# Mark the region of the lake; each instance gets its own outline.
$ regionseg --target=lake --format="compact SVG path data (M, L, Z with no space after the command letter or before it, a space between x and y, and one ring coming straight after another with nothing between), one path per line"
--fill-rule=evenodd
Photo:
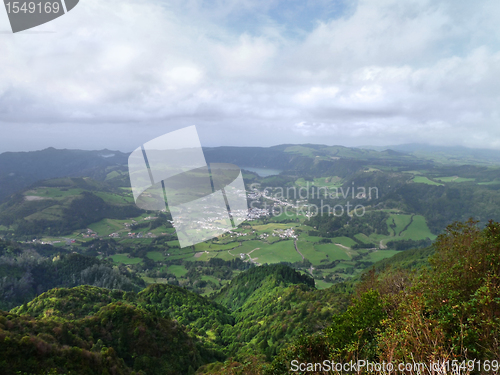
M277 175L283 171L283 170L274 169L266 168L246 167L240 167L240 169L244 169L255 173L259 175L261 177L265 177L273 175Z

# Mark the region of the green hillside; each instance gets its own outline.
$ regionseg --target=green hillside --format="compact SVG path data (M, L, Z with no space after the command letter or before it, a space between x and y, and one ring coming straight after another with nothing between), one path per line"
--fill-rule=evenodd
M168 374L190 374L200 365L216 359L207 351L199 348L196 340L187 334L178 323L132 305L116 302L103 307L93 316L71 320L51 317L34 318L29 315L18 315L14 313L0 312L0 338L2 350L0 352L0 370L2 374L11 375L22 373L33 374L56 374L60 373L89 374L129 374L142 373L163 375Z
M0 339L5 350L0 356L0 369L7 374L23 371L29 373L54 373L103 374L107 373L130 374L141 371L145 374L188 374L192 373L219 374L286 374L291 360L298 358L309 361L331 358L346 362L351 356L376 361L388 360L388 356L396 354L395 361L405 361L417 352L419 361L425 361L433 353L453 353L458 359L468 353L455 344L464 341L465 349L483 360L497 355L494 339L500 330L498 320L493 313L498 307L498 243L499 223L490 223L485 230L470 222L465 224L457 223L438 239L434 247L401 251L392 257L376 263L363 274L329 288L316 290L312 277L282 264L254 267L240 273L219 291L208 298L174 285L152 284L139 293L85 286L53 289L18 307L0 314ZM470 322L461 337L456 335L464 318ZM22 249L5 243L4 249L18 254ZM421 330L432 338L432 342L422 342ZM28 360L21 360L20 353L31 353ZM418 323L420 330L408 329ZM477 311L485 311L481 318L477 317Z
M499 332L496 318L498 279L496 271L498 225L487 220L498 220L500 169L496 166L448 164L390 150L377 151L315 145L284 145L268 148L208 148L206 160L280 169L282 173L263 178L249 172L244 175L252 217L232 230L201 243L181 249L169 212L141 211L134 205L124 165L96 165L86 177L65 176L33 182L4 200L0 207L0 308L11 312L0 314L0 341L8 350L0 358L0 373L55 374L191 374L195 372L225 374L280 374L289 372L283 365L294 358L320 358L387 360L390 353L402 361L411 353L426 361L428 353L450 353L462 359L461 345L479 358L498 355L489 332ZM454 220L466 221L469 217L483 220L479 223L447 225ZM423 332L435 341L423 343L423 336L414 337L407 332ZM324 207L320 215L310 214L313 208ZM20 353L27 353L28 361L23 361Z
M278 286L283 287L293 284L303 284L314 289L314 280L309 276L301 274L286 266L282 265L271 265L253 268L237 276L227 285L223 288L214 296L214 300L234 311L240 309L251 297L255 297L254 292L259 289L259 294L262 290L271 289Z
M71 234L74 230L84 229L90 224L97 222L105 218L112 219L125 219L138 216L144 212L136 207L133 203L133 199L126 193L119 189L111 186L106 183L94 181L89 178L61 178L37 183L22 193L17 193L0 206L0 225L9 228L14 235L29 237L41 235L57 236Z

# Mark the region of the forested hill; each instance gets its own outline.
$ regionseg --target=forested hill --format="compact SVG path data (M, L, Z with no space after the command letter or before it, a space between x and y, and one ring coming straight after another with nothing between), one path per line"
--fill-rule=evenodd
M214 296L214 300L234 311L242 307L257 289L265 290L269 290L278 287L284 288L292 284L303 284L313 288L315 284L314 279L308 275L302 274L285 265L275 264L252 268L234 278L229 284L224 287Z
M210 330L214 324L224 325L228 324L232 325L234 320L229 311L225 308L207 298L177 286L161 284L152 284L137 294L116 289L112 290L85 285L73 288L58 288L45 292L28 303L11 310L15 314L27 314L33 317L58 317L68 319L80 319L90 315L96 315L100 309L109 304L119 302L134 305L162 317L174 319L189 329L201 330L205 329Z
M8 375L26 372L30 374L48 373L101 374L141 374L156 375L191 374L202 364L224 359L223 348L207 336L206 331L226 326L231 328L235 321L227 309L204 297L172 285L151 285L138 294L119 290L112 290L88 286L81 286L70 289L64 288L53 289L40 295L30 302L13 309L10 313L0 312L0 373ZM32 353L28 362L21 359L28 353Z
M237 295L244 296L236 306L241 306L238 312L232 312L217 302L177 286L153 284L138 293L87 286L53 289L10 311L0 313L0 373L10 375L18 372L30 374L131 374L135 373L151 375L193 374L194 370L205 363L223 361L229 357L243 359L252 355L264 356L270 360L301 332L312 333L328 326L331 316L345 309L348 298L343 285L325 290L315 290L313 279L283 265L255 267L242 273L218 297L225 303ZM29 352L29 360L22 359Z
M202 364L220 359L199 345L198 341L187 333L184 328L176 322L130 304L116 302L103 307L95 315L79 319L34 318L29 315L20 315L0 311L0 371L3 375L34 374L131 375L136 374L161 375L193 374L195 369Z
M177 286L152 284L139 293L85 286L53 289L8 312L0 312L0 373L8 375L21 373L50 375L61 374L151 375L178 374L226 374L284 375L288 373L290 361L298 358L311 362L332 358L344 362L353 357L379 362L392 360L406 362L417 352L417 360L424 362L437 352L440 360L450 353L461 359L470 353L477 359L499 358L496 343L500 325L498 317L499 253L500 223L491 223L483 230L471 221L452 225L432 248L405 251L378 263L359 280L337 284L327 289L317 290L309 276L282 264L252 268L241 273L211 298L201 296ZM16 252L12 244L5 247L5 251Z
M264 167L295 171L317 175L336 175L344 178L363 168L367 161L377 162L375 164L398 166L403 165L410 165L414 168L422 168L431 167L435 164L427 158L388 150L379 151L339 146L307 145L282 145L271 147L224 147L204 148L205 157L208 163L221 162L232 163L242 167ZM62 177L88 177L103 182L111 172L116 171L121 174L126 174L129 153L117 151L104 150L92 151L48 148L40 151L22 152L7 152L0 154L0 203L14 193L28 187L37 181ZM128 178L124 178L123 183L128 184Z
M393 369L409 364L443 363L450 362L450 370L435 368L435 372L472 374L497 373L500 354L498 339L500 332L500 223L491 222L483 229L471 220L465 223L454 223L438 238L433 249L421 249L410 252L403 252L397 260L392 259L385 262L387 266L391 263L391 268L375 267L379 272L368 272L355 287L355 292L347 309L332 316L326 329L318 328L313 335L301 334L276 355L270 364L255 356L246 361L229 361L223 364L209 364L203 368L203 374L231 375L236 374L271 375L290 374L292 361L306 364L349 363L353 358L378 364L391 364ZM308 367L304 373L316 374L337 373L324 365ZM431 373L430 368L413 367L406 373ZM360 368L360 374L373 373ZM257 331L263 331L265 326L259 326ZM428 263L425 258L432 253ZM481 364L486 363L486 371ZM283 319L279 314L276 319ZM398 265L403 269L395 269Z
M68 176L73 177L91 177L97 180L104 180L111 169L120 166L124 166L127 162L128 154L117 151L104 150L96 151L73 150L49 148L40 151L24 152L7 152L0 154L0 201L4 200L12 194L31 185L33 183L39 180Z

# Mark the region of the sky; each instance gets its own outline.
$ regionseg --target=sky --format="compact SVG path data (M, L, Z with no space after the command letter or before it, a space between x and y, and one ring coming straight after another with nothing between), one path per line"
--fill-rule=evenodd
M465 1L460 0L173 0L83 0L70 12L52 22L12 35L6 11L0 10L0 152L37 150L49 147L77 149L104 149L130 151L153 138L184 127L196 125L203 146L269 146L288 143L299 144L309 143L350 146L418 143L500 149L500 2L496 0Z

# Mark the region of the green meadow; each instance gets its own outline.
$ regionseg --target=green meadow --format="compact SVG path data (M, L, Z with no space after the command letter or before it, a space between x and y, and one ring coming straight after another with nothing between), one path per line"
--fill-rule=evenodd
M137 264L141 262L142 262L142 258L135 257L131 258L128 257L128 254L114 254L116 255L112 255L111 257L115 263L121 263L129 265L132 264Z
M146 256L150 259L156 261L162 261L166 259L165 255L161 252L157 251L149 251Z
M292 240L288 240L282 241L276 243L254 251L251 255L253 259L257 258L256 261L260 264L268 263L291 262L297 262L302 261L302 257L296 251Z
M188 271L187 270L184 265L172 265L167 268L167 272L174 274L177 278L180 278L186 275Z
M445 177L436 177L435 180L437 180L441 182L457 182L455 183L464 182L468 182L475 181L475 178L466 178L455 176L447 176Z
M431 185L442 186L443 184L433 181L428 178L424 176L416 176L413 178L413 182L417 183L421 183Z

